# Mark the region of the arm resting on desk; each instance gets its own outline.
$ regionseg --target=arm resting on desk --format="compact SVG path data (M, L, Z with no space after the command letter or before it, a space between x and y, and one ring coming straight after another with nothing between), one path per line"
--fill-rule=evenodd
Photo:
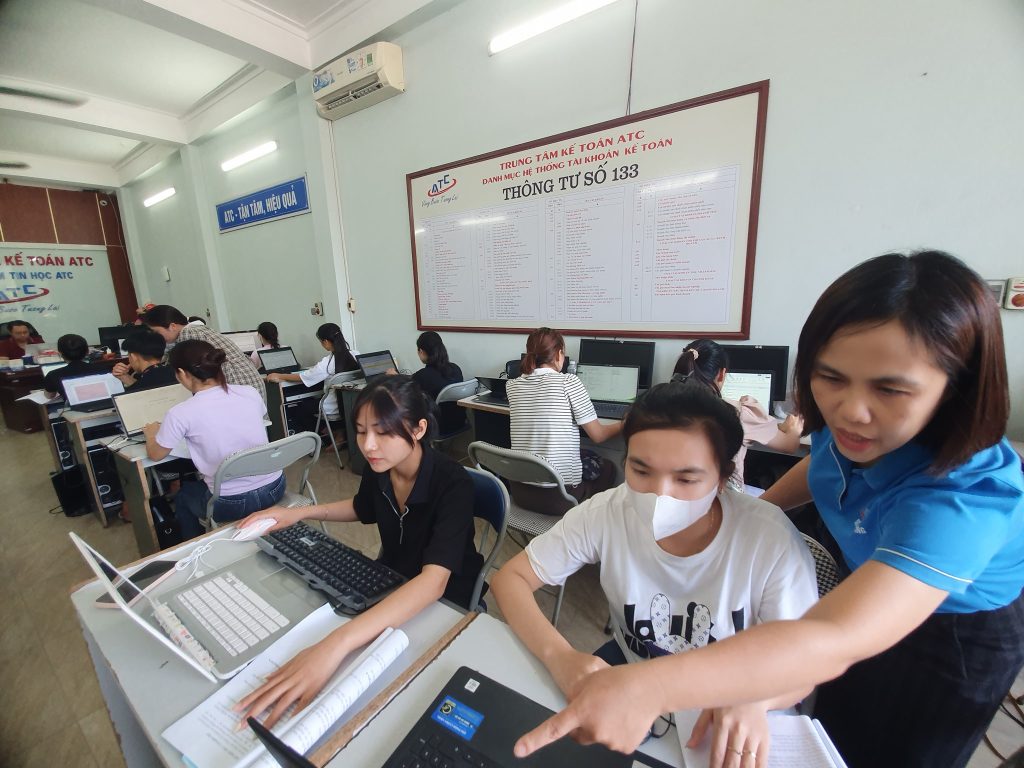
M267 380L273 382L287 381L290 382L301 382L302 380L300 375L296 373L285 373L275 372L267 375Z
M146 450L148 458L155 461L159 461L167 457L173 449L164 447L156 441L156 437L161 425L158 421L144 425L143 430L146 441Z
M617 421L605 424L598 419L595 419L580 426L590 439L597 443L601 443L620 434L622 429L623 421Z
M263 724L271 728L291 704L297 701L297 711L307 706L320 691L348 655L376 637L386 628L399 626L412 618L429 605L442 597L451 572L442 566L427 564L420 573L379 603L340 627L318 643L301 652L267 679L264 685L240 701L235 710L241 712L241 723L249 716L256 716L268 708L272 709Z

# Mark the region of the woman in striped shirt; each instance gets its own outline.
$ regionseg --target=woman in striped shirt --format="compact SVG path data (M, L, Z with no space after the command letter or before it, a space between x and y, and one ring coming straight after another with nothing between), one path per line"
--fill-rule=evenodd
M616 478L615 466L609 461L590 451L581 451L579 429L583 429L594 443L600 443L621 433L622 421L604 425L600 422L584 385L574 374L561 374L566 359L564 338L557 331L542 327L531 333L527 341L526 355L521 364L521 376L507 383L511 422L511 447L538 455L548 461L560 475L568 492L580 501L612 487ZM556 515L563 514L568 507L563 498L551 489L514 483L510 492L517 503L531 510Z

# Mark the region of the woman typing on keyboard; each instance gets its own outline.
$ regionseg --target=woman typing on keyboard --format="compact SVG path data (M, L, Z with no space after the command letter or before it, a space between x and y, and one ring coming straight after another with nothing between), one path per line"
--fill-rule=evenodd
M467 605L483 561L473 542L473 485L465 468L429 447L433 404L409 376L385 376L364 388L355 402L353 418L357 442L368 463L355 498L309 507L289 509L275 507L250 516L240 526L245 527L267 518L277 521L270 530L284 528L305 519L376 524L381 537L381 561L409 580L380 602L345 624L319 643L304 650L236 706L242 719L270 710L264 724L271 728L290 705L297 702L300 710L312 700L350 652L373 640L384 628L400 626L442 596L460 605Z

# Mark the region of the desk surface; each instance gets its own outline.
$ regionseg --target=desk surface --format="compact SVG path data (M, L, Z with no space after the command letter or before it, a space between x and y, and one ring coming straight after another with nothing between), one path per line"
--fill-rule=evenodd
M564 708L565 700L544 667L522 644L507 625L487 615L480 615L415 679L328 764L332 768L344 768L348 766L379 766L383 764L459 667L468 666L553 710ZM642 747L642 751L671 765L682 766L682 754L674 726L663 738L650 741Z
M73 592L71 597L96 664L105 664L109 669L126 702L149 742L166 766L181 766L181 756L161 736L162 731L213 693L217 685L209 682L148 635L119 610L96 608L92 603L104 591L97 581L91 581ZM355 714L429 648L462 617L460 612L441 603L435 603L401 628L409 635L410 645L395 664L371 686L349 712ZM204 557L211 567L220 567L257 551L254 541L230 546L216 546ZM198 544L231 536L234 528L223 528L209 536L161 553L159 559L181 559ZM176 573L158 588L157 594L182 584L188 571ZM339 729L344 723L338 722L333 729Z

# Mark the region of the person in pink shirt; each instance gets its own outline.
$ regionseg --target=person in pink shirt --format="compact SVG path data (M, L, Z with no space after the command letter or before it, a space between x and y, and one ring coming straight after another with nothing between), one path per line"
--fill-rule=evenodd
M184 481L175 499L176 512L184 539L201 535L208 502L212 496L212 482L217 469L224 459L237 452L268 444L264 425L265 405L261 396L252 386L227 384L223 370L226 354L203 340L187 340L179 343L170 351L169 360L179 382L193 393L192 398L171 408L162 422L148 423L144 428L148 457L160 461L183 441L188 447L193 461L205 481ZM233 479L224 483L213 508L213 522L224 523L239 520L255 512L271 507L283 497L286 483L282 471Z

